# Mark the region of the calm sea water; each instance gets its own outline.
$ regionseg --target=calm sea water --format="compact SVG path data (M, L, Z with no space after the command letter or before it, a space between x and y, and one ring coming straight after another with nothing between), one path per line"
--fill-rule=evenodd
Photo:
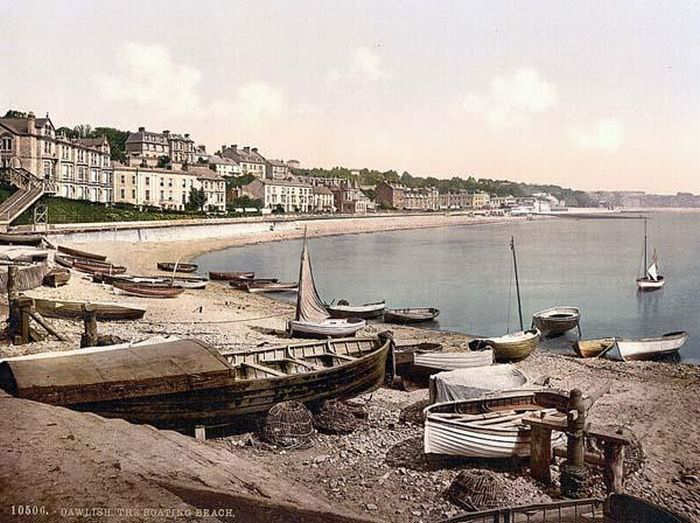
M389 307L434 306L442 310L438 320L429 327L483 335L499 335L518 328L518 314L509 241L512 234L516 241L524 321L527 327L534 312L553 305L573 305L581 308L583 337L620 336L650 336L677 330L687 330L691 337L681 352L683 361L700 363L700 214L656 213L650 215L648 226L650 250L655 247L659 254L661 270L667 281L663 290L639 294L634 283L642 264L643 221L639 220L586 220L554 219L502 224L459 226L432 229L338 236L309 240L317 287L323 299L329 300L345 298L353 304L385 299ZM198 260L202 272L212 270L254 270L258 276L273 276L290 281L297 279L301 240L296 240L229 249L203 255ZM571 331L565 337L547 341L545 345L549 350L568 351L575 334Z

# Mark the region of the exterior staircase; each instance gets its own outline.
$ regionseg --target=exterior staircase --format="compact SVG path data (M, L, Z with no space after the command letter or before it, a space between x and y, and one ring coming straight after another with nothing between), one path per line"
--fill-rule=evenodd
M8 168L3 171L1 175L2 179L19 188L12 195L0 204L0 230L6 231L11 223L45 194L50 193L56 193L56 188L55 183L39 178L29 171L21 168Z

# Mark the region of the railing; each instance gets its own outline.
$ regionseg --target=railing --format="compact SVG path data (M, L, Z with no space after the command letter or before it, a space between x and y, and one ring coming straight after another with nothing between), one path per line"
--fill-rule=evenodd
M441 523L461 523L465 522L488 523L586 523L603 522L603 508L604 500L597 498L584 498L586 499L558 501L550 503L509 507L465 513L442 521Z

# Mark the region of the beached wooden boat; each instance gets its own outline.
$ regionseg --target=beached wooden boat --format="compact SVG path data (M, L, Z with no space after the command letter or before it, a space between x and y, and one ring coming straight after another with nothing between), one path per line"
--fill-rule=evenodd
M655 250L652 256L652 263L648 266L647 225L647 219L645 216L644 221L644 232L643 255L642 275L636 279L637 288L641 291L651 291L660 289L665 285L665 280L663 276L659 274L659 266L656 252Z
M107 260L107 256L103 255L96 254L85 251L64 246L57 246L57 250L60 252L73 257L89 259L103 262Z
M146 298L175 298L184 292L184 289L180 287L164 286L151 286L146 284L128 283L114 281L112 285L124 293L129 295Z
M198 267L196 264L175 262L157 262L157 268L163 271L172 272L191 273L196 271Z
M324 306L332 318L351 318L370 319L380 317L383 313L385 309L385 300L361 305L351 305L345 300L341 300L336 304L328 304Z
M648 360L676 353L686 342L688 338L688 333L683 331L667 333L661 336L632 339L626 338L617 338L614 345L604 353L604 357L609 359L621 361L642 360Z
M584 358L595 357L605 350L609 349L614 344L616 340L614 337L603 338L582 340L578 340L572 344L575 352L580 357Z
M83 320L83 306L89 304L95 307L96 314L96 318L101 321L132 320L139 319L143 317L146 311L145 309L114 303L73 301L67 301L43 299L35 298L34 300L37 311L46 317L79 320Z
M24 245L40 247L46 238L44 235L36 234L22 234L4 233L0 233L0 244L5 245Z
M58 287L67 284L70 279L70 270L64 269L54 268L45 275L43 279L43 285L51 287Z
M239 279L231 280L230 279L229 284L231 287L243 290L247 290L247 285L252 284L262 284L277 283L279 282L278 278L243 278Z
M510 364L501 364L493 365L482 366L456 369L437 373L432 375L429 382L429 393L430 403L436 403L472 399L488 394L524 388L528 385L529 379L522 371Z
M540 336L538 329L531 329L526 331L519 331L501 336L489 338L481 338L473 340L469 343L469 349L476 351L488 349L493 349L496 362L513 362L521 360L528 356L536 349Z
M561 417L565 422L566 414L557 412L556 407L569 400L568 395L557 391L545 390L504 393L476 399L438 403L431 405L424 410L424 453L479 458L510 458L516 456L525 457L530 455L530 428L521 422L524 417L534 414ZM565 440L564 433L552 432L552 445L563 444Z
M186 428L196 424L212 425L227 422L242 414L265 413L279 401L292 400L308 403L331 399L347 399L378 388L383 381L386 362L390 352L390 340L384 336L320 341L257 349L250 351L220 353L200 340L177 340L139 346L122 345L8 359L0 363L0 386L14 396L96 413L102 416L123 418L134 423L145 423L160 427Z
M75 261L72 266L73 269L84 273L93 275L97 273L103 273L115 275L116 274L123 274L127 272L127 268L122 266L106 265L100 265L86 264L76 261Z
M574 328L578 328L580 333L580 311L577 307L567 306L555 306L536 312L533 316L532 325L538 329L542 335L551 337L560 335Z
M209 279L212 280L225 281L229 281L243 279L249 279L255 277L255 272L223 272L209 271Z
M357 331L366 326L366 321L356 318L344 319L337 319L331 318L316 290L308 247L308 241L305 231L300 263L299 282L295 317L287 323L287 330L291 336L322 338L328 338L354 336Z
M407 324L425 322L434 320L440 313L439 309L426 307L415 307L413 308L387 309L384 312L384 322L388 323Z
M394 375L401 380L393 380L392 386L408 390L428 387L430 377L437 373L458 369L488 366L493 364L494 359L493 350L450 352L417 350L410 353L411 359L406 363L406 355L399 351L395 351L395 362Z
M250 293L262 293L285 292L298 292L298 283L294 282L248 282L243 284L243 288Z

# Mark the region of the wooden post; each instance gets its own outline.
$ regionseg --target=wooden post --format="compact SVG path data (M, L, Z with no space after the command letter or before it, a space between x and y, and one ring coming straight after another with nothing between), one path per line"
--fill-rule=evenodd
M535 479L547 484L551 484L551 477L550 466L552 458L551 429L540 425L531 425L530 444L531 449L530 458L530 464L531 476Z
M603 474L605 483L608 493L620 494L624 492L624 445L618 442L610 441L603 442L603 448L605 463Z
M98 337L96 319L96 307L92 304L86 304L82 306L85 331L81 337L80 348L93 346L97 345Z
M586 421L586 408L581 390L573 388L570 392L567 421L567 460L562 468L561 479L561 489L564 496L572 498L581 498L584 494L583 489L585 485L586 475L584 458L585 454L584 442Z
M196 425L195 428L195 438L198 440L205 441L206 439L206 429L204 425Z

